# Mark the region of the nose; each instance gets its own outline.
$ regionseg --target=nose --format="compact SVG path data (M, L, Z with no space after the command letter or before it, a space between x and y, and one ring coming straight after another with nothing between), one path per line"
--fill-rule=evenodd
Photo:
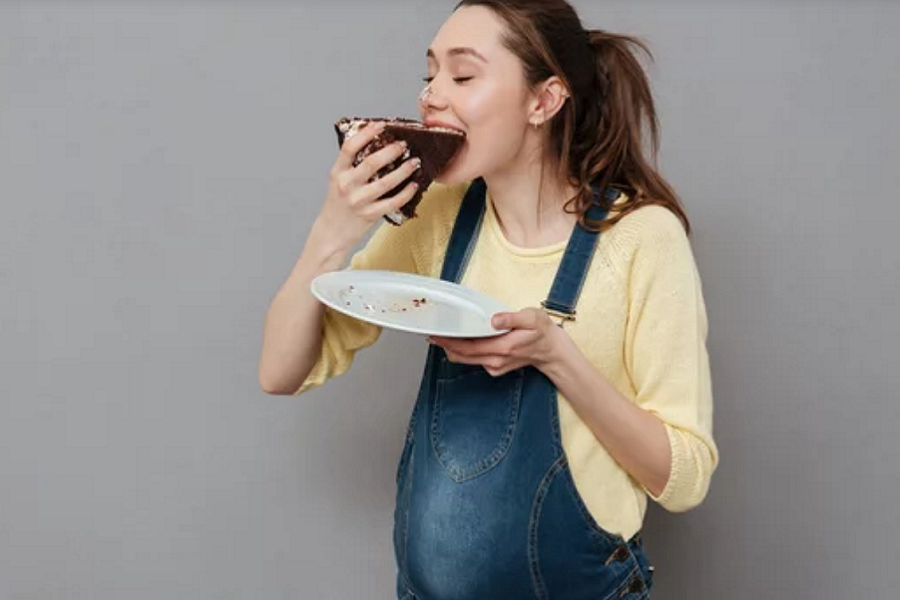
M420 111L424 112L439 110L446 108L446 101L440 93L435 84L435 80L431 80L423 89L418 98Z

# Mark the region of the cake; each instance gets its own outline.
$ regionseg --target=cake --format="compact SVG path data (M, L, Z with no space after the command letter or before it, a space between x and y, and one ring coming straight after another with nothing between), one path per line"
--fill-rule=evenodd
M407 141L407 148L402 156L380 170L372 179L377 179L386 175L398 167L410 157L418 157L421 161L421 167L399 185L381 198L391 196L412 181L417 183L418 187L413 197L397 211L385 215L385 219L391 224L399 226L407 220L416 216L416 207L421 200L424 192L461 148L465 139L465 133L451 128L430 126L411 119L397 118L384 119L349 117L345 117L335 123L339 146L343 145L344 141L357 133L365 123L382 121L386 123L385 129L371 142L358 152L352 163L356 166L371 154L388 145L400 140Z

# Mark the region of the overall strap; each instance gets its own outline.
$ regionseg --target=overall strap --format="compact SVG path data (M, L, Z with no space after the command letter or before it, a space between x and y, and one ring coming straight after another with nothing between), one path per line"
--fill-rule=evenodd
M580 223L574 228L547 299L541 303L545 312L560 319L560 327L564 321L574 321L576 316L576 304L586 277L589 265L600 233L586 230ZM587 215L590 220L598 222L606 218L608 210L602 206L594 205L588 211ZM614 201L620 193L610 187L604 194L608 200ZM594 191L595 195L599 195L599 191L595 186Z
M459 284L475 245L484 215L485 207L486 184L482 178L474 179L470 185L460 207L449 241L442 268L441 279Z

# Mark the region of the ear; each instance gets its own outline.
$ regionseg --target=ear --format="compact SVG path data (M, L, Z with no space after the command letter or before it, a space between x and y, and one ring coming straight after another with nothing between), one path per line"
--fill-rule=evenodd
M552 76L538 85L532 95L529 106L529 124L539 126L552 119L563 106L570 95L568 90L562 80L557 76Z

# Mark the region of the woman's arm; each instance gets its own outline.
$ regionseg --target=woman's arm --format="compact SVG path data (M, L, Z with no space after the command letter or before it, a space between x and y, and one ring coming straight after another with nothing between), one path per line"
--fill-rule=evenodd
M713 402L709 359L706 346L708 325L700 278L688 238L678 218L665 207L647 206L622 220L616 227L628 227L622 239L631 239L632 248L619 254L626 277L628 308L623 354L632 389L618 391L569 343L559 345L565 360L547 368L559 379L559 385L574 396L568 400L609 452L645 489L653 499L668 510L678 512L696 507L705 497L719 456L712 434Z
M660 419L635 404L616 390L600 372L592 365L564 331L557 327L552 327L555 350L551 353L552 359L542 366L542 371L550 378L578 415L617 462L654 496L661 496L667 484L671 470L671 449L666 427Z
M392 144L374 152L358 165L354 166L354 158L383 128L383 124L370 124L345 141L330 173L330 185L323 207L311 230L303 251L291 273L271 303L265 319L262 348L259 364L259 382L264 391L274 394L294 394L310 373L321 353L324 309L309 291L310 284L317 275L342 268L351 250L384 215L398 209L412 197L416 190L416 183L410 183L385 200L378 200L409 177L420 166L417 160L411 159L380 179L372 180L374 174L401 156L406 148L400 144Z
M320 355L323 335L323 322L324 306L308 291L314 278L323 273L340 269L346 262L347 250L332 245L333 238L322 229L314 226L303 251L289 276L275 296L265 317L262 348L259 364L259 384L265 392L271 394L292 394L298 389L309 374Z

